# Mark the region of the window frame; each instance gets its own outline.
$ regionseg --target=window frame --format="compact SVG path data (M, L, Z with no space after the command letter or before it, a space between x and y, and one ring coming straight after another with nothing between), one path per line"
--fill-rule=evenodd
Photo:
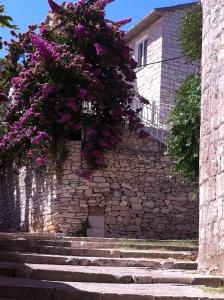
M135 47L135 59L137 62L138 63L137 68L141 68L145 66L147 64L148 54L148 50L147 52L148 46L148 36L146 35L136 42ZM141 63L140 61L139 50L142 45L141 52Z

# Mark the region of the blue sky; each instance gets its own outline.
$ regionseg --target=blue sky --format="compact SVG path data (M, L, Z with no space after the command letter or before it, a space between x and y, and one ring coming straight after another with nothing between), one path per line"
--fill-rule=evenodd
M130 28L152 10L157 7L169 6L174 5L193 2L195 0L116 0L109 5L108 4L107 13L107 17L115 20L130 17L132 18L132 22L126 27L126 29ZM13 17L15 25L16 23L22 32L26 30L27 26L30 24L34 24L39 23L44 20L47 14L49 8L47 0L0 0L0 2L4 5L7 14ZM6 40L10 39L10 35L8 30L0 28L0 35ZM4 56L4 51L0 51L0 56ZM63 0L57 0L57 4L63 2Z

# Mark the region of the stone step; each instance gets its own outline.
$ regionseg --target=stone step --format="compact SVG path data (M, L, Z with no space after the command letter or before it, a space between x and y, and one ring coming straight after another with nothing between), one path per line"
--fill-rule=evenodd
M1 273L1 268L6 270L8 268L14 271L12 276L22 278L43 280L56 281L81 282L110 283L120 283L127 284L131 283L136 284L157 284L161 283L166 284L171 283L191 285L203 285L209 287L214 287L216 288L221 287L223 281L223 277L196 274L196 272L183 270L150 270L147 268L134 268L114 267L78 266L32 264L4 263L0 263L0 275L5 275Z
M198 250L198 240L159 240L137 239L132 239L116 238L82 237L78 237L66 236L63 234L52 234L46 233L40 234L32 233L34 234L28 233L14 233L8 234L0 232L0 240L24 239L29 240L51 240L55 241L59 240L70 241L93 243L110 243L112 244L117 243L127 245L131 244L138 245L147 245L164 247L168 246L179 247L196 247Z
M28 279L8 278L0 277L0 294L2 298L7 298L29 300L50 300L48 299L57 300L65 299L70 300L150 300L189 300L187 299L196 300L224 300L224 294L214 289L210 289L208 290L200 286L191 286L176 284L118 284L86 283L74 282L76 283L66 282L50 282Z
M19 241L16 243L7 243L9 242L0 243L0 249L3 251L18 251L30 253L36 253L58 255L63 255L100 257L105 257L128 258L158 258L165 259L170 258L177 259L190 260L194 261L197 257L197 253L189 251L171 251L149 250L137 250L115 249L99 249L79 248L75 248L56 246L42 246L32 245L20 244Z
M176 269L197 270L197 263L192 261L169 259L164 259L130 258L126 259L126 258L100 257L87 257L77 256L55 255L51 255L34 253L8 252L0 251L0 262L16 262L21 263L40 264L67 265L96 266L119 267L147 267L152 269L156 269L160 268L165 269Z
M5 268L10 267L15 269L14 277L22 278L43 280L56 281L81 282L109 283L121 283L125 284L132 283L152 283L152 278L149 274L149 271L145 268L133 268L109 267L73 266L54 265L22 264L17 264L15 263L11 264L7 263L3 264L1 262L0 267L4 266Z
M198 246L185 246L181 245L177 246L157 242L153 243L153 242L139 244L135 243L117 242L102 242L74 241L66 239L49 240L43 239L45 240L34 239L36 240L21 238L22 239L15 238L17 239L5 239L1 238L0 241L0 246L7 244L8 246L13 245L17 245L32 246L34 245L39 246L43 245L44 246L58 246L76 248L103 249L117 249L115 248L136 249L142 250L159 249L173 251L191 251L198 252Z

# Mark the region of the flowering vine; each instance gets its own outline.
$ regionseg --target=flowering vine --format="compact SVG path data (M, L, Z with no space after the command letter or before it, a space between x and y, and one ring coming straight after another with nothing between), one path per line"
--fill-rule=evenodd
M6 73L11 81L9 97L6 84L5 92L1 92L1 101L7 101L7 112L4 119L6 129L0 137L0 157L3 164L7 159L19 157L35 160L38 167L46 164L52 146L57 139L66 138L70 135L78 136L80 134L82 142L81 157L86 160L91 168L105 165L105 151L115 146L120 140L122 129L125 123L132 130L139 130L140 136L144 136L138 116L138 112L132 108L132 101L136 95L133 85L136 63L132 57L131 50L125 43L124 34L120 27L129 22L129 19L114 22L105 18L105 6L113 0L81 0L74 4L69 2L58 5L53 0L49 0L51 11L47 20L39 26L30 26L28 32L18 35L13 31L15 39L7 44L10 53L6 56ZM87 177L91 174L88 170L81 170L80 175ZM7 69L12 71L7 73Z

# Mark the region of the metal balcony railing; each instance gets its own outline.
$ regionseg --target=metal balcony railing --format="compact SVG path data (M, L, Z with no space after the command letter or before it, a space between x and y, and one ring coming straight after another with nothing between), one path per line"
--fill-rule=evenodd
M150 135L157 139L161 142L166 145L166 141L168 133L170 126L168 122L170 111L173 109L174 105L166 104L160 104L159 107L156 103L152 102L149 102L149 104L144 104L138 99L140 98L135 97L132 103L132 107L134 110L141 109L139 113L139 117L141 121L141 122L144 126L144 130L149 133L150 133ZM92 113L91 103L87 102L85 102L83 107L84 111L87 115L91 115L93 112Z
M133 109L141 109L139 116L143 125L145 126L145 131L149 132L150 134L161 142L165 144L166 144L167 135L170 128L168 123L169 115L174 106L175 105L165 104L160 104L159 107L156 103L152 102L151 101L148 105L142 103L138 98L135 98L133 102Z

